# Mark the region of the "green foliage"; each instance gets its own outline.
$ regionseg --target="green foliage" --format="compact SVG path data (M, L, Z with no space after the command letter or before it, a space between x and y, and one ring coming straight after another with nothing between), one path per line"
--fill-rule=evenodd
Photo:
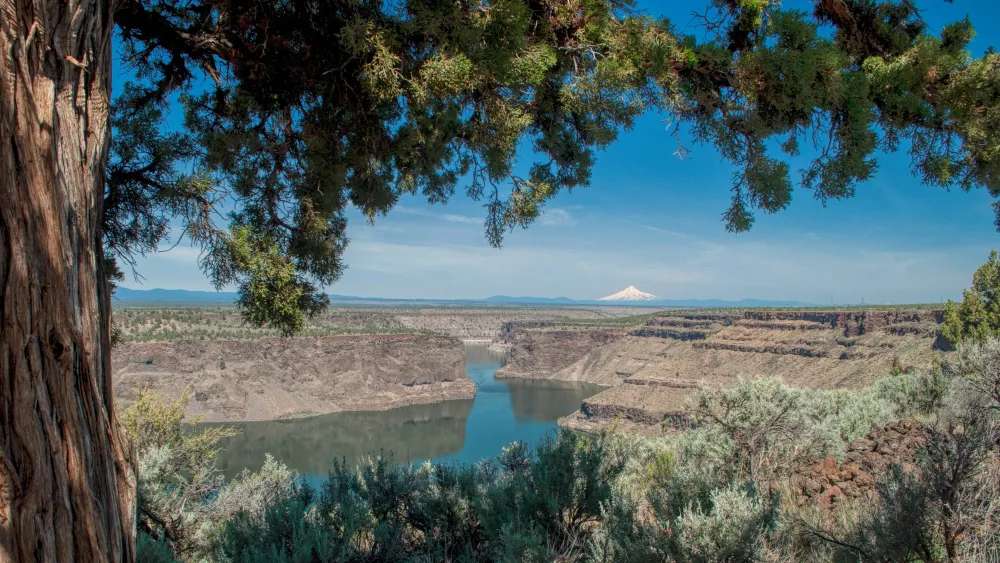
M215 283L220 286L242 279L237 302L244 315L246 322L252 326L261 327L269 324L276 327L286 336L302 331L306 316L313 317L327 306L329 297L319 292L315 286L297 276L295 266L291 259L283 254L276 243L266 234L254 234L249 226L235 228L227 243L228 263L231 267L222 272L216 270Z
M399 466L381 455L353 472L337 461L315 501L303 487L268 508L260 518L240 513L226 527L221 549L226 561L372 561L437 560L482 561L549 561L560 556L575 558L581 554L601 517L602 507L610 501L613 483L622 469L621 459L613 454L602 439L564 432L556 439L545 439L533 452L523 444L513 444L496 459L477 466Z
M256 516L246 511L238 511L227 524L221 543L221 555L223 560L251 563L289 563L323 561L339 561L329 534L322 526L317 525L315 512L310 512L309 507L313 500L312 488L300 484L294 486L290 495L278 498L263 507L263 514Z
M774 478L795 464L841 453L846 444L865 435L873 428L897 419L928 416L935 410L950 385L939 369L931 373L901 374L880 379L867 388L859 390L803 390L787 388L776 378L741 380L731 388L719 390L701 390L692 407L696 430L689 433L682 450L686 456L695 455L708 458L733 481L748 478L756 481Z
M137 563L174 563L177 561L169 544L163 540L156 540L144 531L140 530L137 535L136 550L136 559Z
M150 541L142 545L154 562L162 550L162 545L167 544L179 558L186 559L208 554L213 548L213 534L210 523L213 517L213 507L203 501L218 491L223 481L214 468L220 440L235 433L231 428L221 427L197 431L197 420L184 422L186 408L192 397L187 389L175 402L165 403L148 390L140 390L133 406L124 411L122 421L137 447L139 458L137 501L139 530Z
M876 153L908 145L915 170L927 184L1000 192L1000 55L990 54L976 60L966 51L974 29L966 19L930 33L912 2L900 0L818 2L813 13L785 9L769 0L710 0L697 36L680 36L669 22L637 13L631 0L475 0L459 2L312 2L195 0L179 7L169 0L124 0L114 13L125 61L140 79L115 104L113 155L106 192L105 245L121 262L158 247L173 216L203 252L200 264L218 286L238 285L242 312L253 326L272 325L287 334L304 328L304 320L326 306L321 288L340 279L347 240L345 210L353 204L371 221L389 212L403 194L419 194L431 203L446 203L459 187L486 207L486 238L497 247L509 230L530 225L558 192L588 185L597 154L646 111L666 111L700 143L711 143L735 169L730 207L722 216L729 231L746 231L759 211L773 213L789 206L795 183L788 160L810 144L818 156L799 172L800 184L822 201L847 197L876 171ZM171 96L178 96L186 114L183 132L169 131L162 112ZM222 225L214 215L223 206L228 211ZM530 146L531 165L518 161Z
M958 362L948 367L955 372L971 387L984 397L992 400L991 408L1000 411L1000 338L990 338L983 342L971 341L963 343L958 350Z
M669 558L680 563L727 561L762 561L767 539L774 531L778 525L777 495L762 498L753 486L738 488L730 486L713 490L705 504L689 504L674 520L666 522L663 550Z
M996 251L992 251L987 262L978 268L973 277L973 286L963 292L963 300L958 305L949 300L946 306L945 319L942 328L942 335L949 344L956 346L964 340L983 341L1000 333L1000 260Z

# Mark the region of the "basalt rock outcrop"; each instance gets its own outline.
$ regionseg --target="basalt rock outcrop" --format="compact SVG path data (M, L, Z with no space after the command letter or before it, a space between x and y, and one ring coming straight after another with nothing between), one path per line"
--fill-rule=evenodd
M876 494L876 480L888 475L891 465L899 466L902 471L910 473L918 470L916 463L918 453L927 443L929 431L925 426L915 420L903 420L890 423L869 433L865 438L852 442L840 462L831 456L822 461L809 464L794 470L789 481L792 495L799 506L814 505L822 509L836 506L846 500L874 498Z
M406 334L402 335L364 335L233 340L178 340L163 342L124 342L114 348L112 359L116 397L124 407L133 401L139 388L144 387L170 398L177 397L188 387L193 395L187 414L203 416L205 421L251 421L302 417L341 411L379 410L451 399L469 399L475 395L475 386L466 373L464 347L459 339L437 335Z
M508 324L501 331L513 361L497 372L497 377L530 377L587 381L612 387L587 399L578 412L559 421L562 425L587 431L623 421L644 432L685 424L686 399L699 387L728 387L741 378L779 376L789 385L806 388L861 387L896 370L907 371L931 367L943 312L934 310L786 311L767 310L717 314L680 312L655 316L641 326L622 329L561 327L556 323Z

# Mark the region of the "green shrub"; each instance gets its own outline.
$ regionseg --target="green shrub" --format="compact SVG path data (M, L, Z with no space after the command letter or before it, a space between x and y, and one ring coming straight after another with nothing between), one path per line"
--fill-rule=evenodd
M305 563L323 561L344 561L342 546L338 546L327 529L321 523L314 510L309 509L313 499L312 489L302 484L295 484L288 495L276 498L257 515L249 511L238 511L226 525L220 548L222 560L247 563Z
M934 414L927 427L927 444L918 452L915 468L894 466L877 481L875 502L858 503L854 519L833 530L814 524L809 528L810 533L832 545L833 559L841 561L921 561L927 563L959 561L995 561L1000 555L1000 528L996 527L1000 519L1000 471L996 445L1000 439L1000 422L992 398L965 378L951 382L948 390L938 402ZM991 346L979 350L1000 350L1000 346ZM970 356L986 359L980 351ZM977 345L966 342L961 347Z
M601 519L602 507L611 501L613 483L622 470L622 459L607 450L603 439L565 432L554 438L543 439L533 451L520 442L509 447L495 460L475 466L425 465L418 467L394 464L390 458L378 456L353 472L337 461L314 502L306 488L295 486L292 494L277 497L261 515L240 510L224 528L221 552L226 561L395 561L414 560L549 561L557 557L581 557Z
M138 526L141 531L168 543L179 559L203 558L212 550L215 537L211 530L214 513L213 507L204 500L216 495L224 481L216 470L215 461L220 440L235 433L233 429L222 427L198 431L196 419L185 422L185 409L191 398L190 390L185 390L177 401L166 403L150 391L141 389L133 406L123 413L123 425L136 442L139 458L137 493Z
M662 534L664 549L669 559L681 563L738 562L761 561L770 537L778 526L777 495L760 495L752 484L741 487L730 486L713 490L707 502L689 505L672 520L668 521Z
M1000 338L992 338L982 342L971 341L963 344L958 348L958 362L948 367L984 397L990 398L992 408L1000 411Z
M137 535L136 548L136 563L176 563L171 547L166 541L154 539L143 530L139 530Z

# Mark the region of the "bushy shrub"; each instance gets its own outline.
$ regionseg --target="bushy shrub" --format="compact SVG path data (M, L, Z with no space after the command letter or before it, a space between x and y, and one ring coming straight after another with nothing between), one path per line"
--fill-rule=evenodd
M745 476L761 478L771 475L775 470L800 460L819 456L830 450L834 439L823 425L817 424L811 418L803 392L785 387L776 377L750 380L740 380L734 387L720 390L702 390L697 397L693 410L695 424L699 427L696 431L709 436L715 433L724 446L725 456L721 461L734 478Z
M137 563L176 563L171 547L166 541L154 539L143 530L139 530L137 535L136 548L136 559Z
M867 388L856 390L805 390L788 388L775 378L740 380L731 389L702 389L691 406L696 427L683 438L683 456L709 457L726 471L731 479L749 478L756 481L780 477L783 469L829 455L840 455L848 443L864 436L871 430L893 420L911 417L926 417L937 408L949 385L940 369L929 373L899 374L882 378Z
M259 517L240 510L224 528L222 554L227 561L402 561L407 560L550 561L558 557L576 557L583 553L601 518L602 509L611 499L613 483L622 470L623 460L605 447L603 439L563 431L558 437L543 439L533 451L520 442L509 447L496 459L475 466L425 465L418 467L394 464L390 458L378 456L354 471L337 461L315 500L304 487L294 487L294 494L281 496Z
M249 511L239 511L226 523L220 546L221 560L245 563L308 563L324 561L347 561L341 548L333 539L327 528L321 524L314 509L310 509L313 499L312 489L300 482L292 487L290 494L272 499L271 503L265 506L259 515Z
M202 558L212 551L215 536L212 532L213 508L208 500L214 497L222 486L223 480L216 470L215 464L219 441L235 432L225 427L197 430L197 419L185 422L185 409L192 397L187 389L175 402L163 402L153 393L141 389L133 406L124 412L122 423L136 442L139 458L137 493L138 526L140 530L154 540L168 544L180 559Z
M257 472L243 471L224 487L219 489L211 504L211 509L219 521L226 521L237 513L244 513L250 517L259 521L267 507L290 498L296 494L297 473L291 470L267 453L263 467Z
M1000 338L993 338L982 342L972 341L964 343L958 350L958 361L950 368L955 372L984 397L988 397L991 402L991 408L1000 410Z
M776 530L778 524L777 495L761 495L751 484L743 487L729 486L713 490L707 502L687 505L666 527L661 535L668 558L679 563L744 562L759 561L763 558L769 536Z

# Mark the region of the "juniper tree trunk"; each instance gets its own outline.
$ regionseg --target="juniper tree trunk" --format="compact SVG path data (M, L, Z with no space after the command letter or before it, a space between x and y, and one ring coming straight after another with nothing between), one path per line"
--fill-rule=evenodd
M0 562L133 561L135 482L131 451L114 413L110 375L110 299L105 279L100 232L105 163L109 147L108 106L110 91L112 18L109 0L0 0L0 321Z

